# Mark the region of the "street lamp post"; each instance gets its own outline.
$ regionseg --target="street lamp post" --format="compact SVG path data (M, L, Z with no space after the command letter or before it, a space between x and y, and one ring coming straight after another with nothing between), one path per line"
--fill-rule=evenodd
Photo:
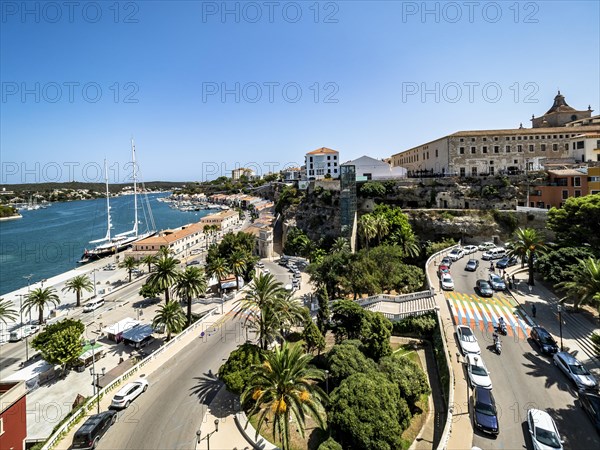
M99 389L99 380L100 374L96 373L95 366L95 352L94 347L97 341L93 339L89 341L91 346L92 354L92 368L89 370L93 380L94 396L97 396L97 392ZM100 407L99 398L97 398L97 414L101 413L100 412ZM105 374L105 368L102 368L102 376L106 375Z
M560 339L560 343L561 353L563 350L563 345L562 326L562 305L558 304L557 307L559 318L559 327Z
M24 279L27 279L28 283L28 295L27 293L28 297L30 293L30 281L33 276L33 274L30 274L26 276L23 276ZM29 324L31 324L31 310L29 310ZM22 318L21 320L21 325L22 323Z
M195 448L197 448L197 446L201 441L206 439L207 443L207 450L210 450L210 438L214 433L218 432L219 419L215 419L214 422L215 426L215 430L209 433L204 437L202 439L201 434L201 430L196 430L196 435L197 439Z
M96 274L97 268L96 268L92 271L93 275L94 293L94 298L96 298L97 294L96 278Z
M329 374L329 370L326 369L325 371L326 379L326 390L327 396L329 393L329 387L328 382Z

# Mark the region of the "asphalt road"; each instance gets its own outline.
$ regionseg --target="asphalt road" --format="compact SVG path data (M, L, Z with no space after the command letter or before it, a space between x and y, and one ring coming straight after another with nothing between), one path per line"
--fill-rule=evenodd
M500 434L496 439L475 431L473 445L485 449L533 449L526 422L526 412L530 407L545 410L553 417L568 449L600 449L600 439L591 422L579 404L576 391L561 371L552 363L552 359L539 353L537 346L528 340L524 333L520 332L502 338L502 354L498 355L492 351L492 332L480 330L485 326L471 325L482 349L481 355L490 373L493 385L493 392L498 408L500 427ZM476 300L475 287L476 280L482 278L487 279L489 273L489 262L480 260L480 265L476 273L463 271L468 258L480 258L481 252L466 256L452 265L451 270L455 285L455 292L449 295L457 298L456 294L462 294L462 310L479 308L475 303L482 304L481 300ZM513 298L507 293L495 293L494 300L504 299L505 304ZM469 406L464 404L457 406L463 411Z
M98 449L146 450L161 449L189 449L194 448L196 430L198 430L206 412L207 406L223 384L216 377L219 368L226 360L231 352L242 342L242 329L238 320L226 320L220 329L210 336L198 340L197 345L188 345L160 369L148 377L150 385L148 391L136 399L127 410L119 413L118 421L100 441Z

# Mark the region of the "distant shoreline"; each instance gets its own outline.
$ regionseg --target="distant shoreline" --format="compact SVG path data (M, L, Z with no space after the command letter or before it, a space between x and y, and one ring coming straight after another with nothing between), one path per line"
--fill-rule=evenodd
M4 217L0 217L0 221L6 221L18 219L21 219L23 216L19 214L16 215L15 215Z

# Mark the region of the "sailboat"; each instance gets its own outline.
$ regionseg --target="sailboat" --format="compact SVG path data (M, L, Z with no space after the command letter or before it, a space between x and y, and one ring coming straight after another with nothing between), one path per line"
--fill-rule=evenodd
M111 230L113 227L111 220L111 216L110 195L108 185L108 176L106 159L104 162L106 190L107 212L107 231L105 237L100 239L95 240L88 242L91 244L100 244L91 250L85 249L84 253L79 263L83 264L103 257L111 255L129 248L132 244L155 234L157 231L149 231L139 234L137 187L137 177L135 155L135 145L133 139L131 141L132 155L134 203L134 222L132 230L111 236ZM155 228L154 221L148 200L147 200L147 206L152 227Z

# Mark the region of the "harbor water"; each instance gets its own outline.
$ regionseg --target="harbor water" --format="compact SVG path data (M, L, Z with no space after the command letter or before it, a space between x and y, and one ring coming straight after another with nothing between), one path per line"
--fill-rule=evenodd
M88 244L91 240L104 238L107 227L106 198L56 203L46 208L29 211L25 210L21 211L23 219L0 221L0 296L27 285L29 274L31 284L76 268L85 248L91 249L96 244ZM198 221L204 216L214 212L210 210L194 211L182 211L170 208L168 203L157 201L158 198L168 196L170 193L161 193L138 197L138 222L139 232L143 233L152 226L146 226L150 221L147 207L142 209L142 203L149 202L157 230L179 227L186 224ZM134 220L134 195L127 195L111 198L112 236L132 229Z

